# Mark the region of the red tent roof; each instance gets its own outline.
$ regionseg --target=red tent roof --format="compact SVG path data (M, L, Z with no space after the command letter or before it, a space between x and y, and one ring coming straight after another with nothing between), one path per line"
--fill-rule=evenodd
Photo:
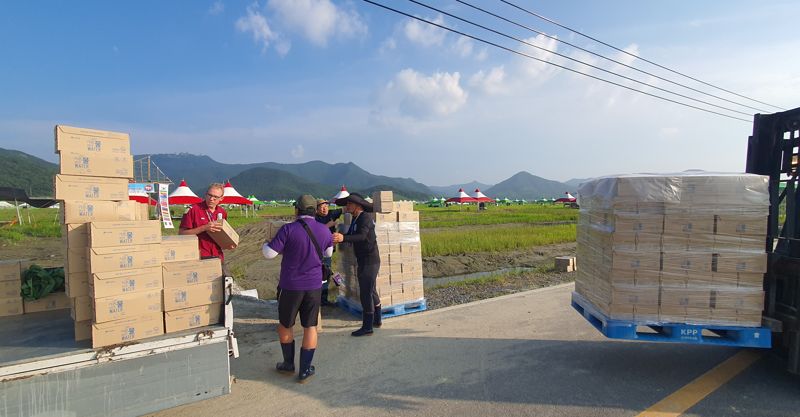
M477 202L495 202L495 200L488 197L483 194L480 190L476 188L475 191L475 195L474 197Z
M475 198L471 197L464 192L463 189L459 189L458 193L460 194L456 197L453 197L446 200L446 202L465 203L474 203L478 201Z
M157 205L156 201L153 199L147 196L137 195L129 195L129 199L141 203L148 204L149 202L149 205L153 206Z
M194 204L204 201L194 193L188 186L185 180L182 180L176 190L173 191L169 196L169 200L170 204L184 205L185 204Z
M220 204L230 204L247 205L251 205L254 203L248 199L244 197L235 190L229 180L225 185L224 190L224 196Z
M566 197L563 197L555 200L555 202L566 203L576 202L578 200L568 192L565 192Z

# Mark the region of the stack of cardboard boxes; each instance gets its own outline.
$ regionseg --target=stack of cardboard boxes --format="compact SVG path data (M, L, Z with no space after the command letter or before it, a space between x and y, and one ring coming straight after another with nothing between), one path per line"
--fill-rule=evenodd
M56 198L62 201L66 293L70 297L76 340L92 339L92 347L106 346L165 334L165 316L167 332L212 324L219 322L219 312L198 315L184 309L222 302L222 277L220 260L200 261L196 236L162 237L160 222L148 220L148 206L128 199L128 182L134 176L128 134L62 126L55 126L56 149L61 159L61 169L55 180ZM182 282L171 274L178 269L185 275Z
M762 282L767 260L765 249L769 198L767 177L754 175L689 173L674 175L634 175L599 178L580 185L579 196L581 209L578 231L577 260L579 264L576 291L611 318L639 322L686 323L743 326L760 326L763 306Z
M10 260L6 261L0 261L0 317L19 315L23 314L23 300L21 296L21 274L24 267L20 260Z
M413 203L409 201L394 202L392 191L378 191L373 194L374 213L365 213L375 220L375 231L381 260L381 264L376 284L383 307L414 302L424 299L421 248L419 225L419 212L413 211ZM340 265L339 270L344 276L344 296L356 304L360 304L357 274L357 263L351 245L341 244L338 249L340 254ZM344 229L349 228L350 217L345 215Z

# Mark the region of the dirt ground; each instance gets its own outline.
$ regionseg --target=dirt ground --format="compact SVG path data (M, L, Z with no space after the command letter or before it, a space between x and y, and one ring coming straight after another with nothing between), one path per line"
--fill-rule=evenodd
M64 265L63 249L62 240L59 238L31 238L19 244L6 244L0 245L0 253L2 253L2 259L28 259L41 266L46 267L58 267Z

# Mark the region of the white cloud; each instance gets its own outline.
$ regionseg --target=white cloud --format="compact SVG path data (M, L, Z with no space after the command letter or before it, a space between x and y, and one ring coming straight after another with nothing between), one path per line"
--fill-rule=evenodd
M475 46L475 42L470 38L463 36L459 36L457 40L453 43L452 47L456 53L462 58L472 58L478 61L484 61L488 56L487 48L482 48L479 50Z
M546 50L553 51L557 51L557 41L542 35L538 35L524 40L528 43L544 49L535 48L526 44L521 44L521 51L527 55L549 62L553 60L554 55ZM554 71L555 67L549 64L526 57L521 57L522 61L522 70L529 78L542 78L551 75Z
M331 37L335 36L349 38L365 35L368 31L367 27L355 9L345 10L335 5L329 0L269 0L268 8L274 11L279 22L288 30L302 33L309 41L318 46L326 46Z
M460 73L446 73L438 72L428 77L412 69L405 69L396 74L395 78L386 85L380 95L380 111L382 117L395 113L399 117L408 117L418 119L429 119L446 116L458 111L466 103L468 96L467 92L460 86Z
M615 58L615 60L619 61L627 65L631 65L636 60L639 55L639 48L637 44L632 44L622 50L628 53L619 52Z
M225 11L225 6L223 2L221 1L215 1L210 7L207 12L210 15L216 15L220 14Z
M296 159L301 159L305 154L305 150L303 146L302 145L298 145L294 147L293 147L290 152L291 156Z
M397 45L395 40L394 37L389 37L380 44L379 51L381 53L385 53L396 49Z
M281 37L271 29L266 19L258 10L258 4L253 4L247 8L247 15L238 19L235 24L236 28L241 32L251 34L255 43L262 45L262 50L265 51L271 43L278 40ZM289 52L287 47L284 52Z
M408 40L412 42L426 47L437 46L441 46L447 34L445 30L436 27L424 22L419 21L415 19L409 19L403 27L403 32ZM427 20L439 24L443 24L444 20L442 15L438 15L435 19L424 18Z
M503 66L496 67L493 67L487 74L482 70L476 73L470 78L469 83L470 86L486 94L492 95L506 92L505 80L506 74Z

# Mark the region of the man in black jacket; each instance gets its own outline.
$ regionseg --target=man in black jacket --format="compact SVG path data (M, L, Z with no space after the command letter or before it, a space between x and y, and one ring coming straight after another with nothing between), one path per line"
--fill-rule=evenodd
M348 197L336 200L336 205L345 206L345 212L352 214L352 222L346 234L333 233L333 243L347 242L352 243L357 263L357 274L359 285L360 299L362 307L362 327L350 334L353 336L367 336L373 334L373 327L381 327L382 323L380 299L376 287L376 280L380 267L380 259L375 231L375 221L364 212L373 212L373 205L365 200L359 193L352 193Z

